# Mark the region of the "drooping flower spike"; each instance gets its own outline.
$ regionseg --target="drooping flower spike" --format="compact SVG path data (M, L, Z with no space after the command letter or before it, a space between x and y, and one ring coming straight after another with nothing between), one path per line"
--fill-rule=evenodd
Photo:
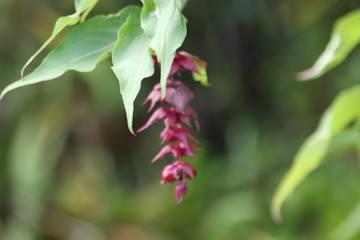
M174 75L180 71L185 70L189 70L196 74L200 74L206 66L205 62L199 58L185 52L178 52L174 60L166 85L166 97L162 99L160 84L156 84L153 89L145 100L143 105L150 102L148 112L152 111L157 103L160 102L162 106L155 110L148 120L137 132L141 132L153 124L159 121L163 121L165 126L164 130L160 133L161 143L163 144L167 143L151 161L153 163L169 154L174 155L175 161L165 167L162 173L162 179L161 184L179 182L175 189L176 202L180 203L187 193L187 186L186 179L194 179L197 173L195 167L191 164L183 161L183 156L188 156L198 158L194 150L203 148L192 141L199 142L187 127L191 127L193 122L199 131L199 124L197 116L194 110L187 105L193 97L193 93L184 85L184 83L174 79ZM153 60L157 63L157 59L154 55Z

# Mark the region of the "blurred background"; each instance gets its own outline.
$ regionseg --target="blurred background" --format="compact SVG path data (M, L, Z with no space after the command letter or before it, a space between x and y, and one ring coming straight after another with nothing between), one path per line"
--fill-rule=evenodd
M335 19L360 6L358 0L223 0L190 0L184 12L188 20L188 35L182 49L207 60L210 87L204 87L192 80L190 74L184 73L182 79L196 94L190 105L198 112L201 128L196 134L205 150L197 152L201 159L187 159L198 167L198 177L189 183L189 191L183 203L175 205L174 185L159 186L162 168L171 161L170 157L154 164L149 162L160 149L159 134L163 126L159 123L135 137L128 132L123 106L116 78L110 68L110 60L103 61L92 73L69 72L57 80L19 89L6 96L0 103L0 239L15 240L200 240L266 240L329 239L333 240L360 239L359 227L360 213L359 163L356 154L351 151L328 157L323 165L311 174L286 203L283 210L284 223L275 225L270 216L270 202L280 180L291 165L294 154L303 141L315 128L320 116L338 92L359 82L360 48L355 49L343 64L315 81L297 82L294 77L295 73L310 67L326 46ZM0 0L0 88L20 78L21 67L49 36L55 21L59 16L71 14L74 10L72 1L28 0ZM136 104L134 127L139 128L149 117L141 103L159 79L155 77L144 80ZM114 13L127 4L141 4L134 0L109 0L100 2L90 15ZM33 69L47 51L28 68ZM55 42L47 50L54 48Z

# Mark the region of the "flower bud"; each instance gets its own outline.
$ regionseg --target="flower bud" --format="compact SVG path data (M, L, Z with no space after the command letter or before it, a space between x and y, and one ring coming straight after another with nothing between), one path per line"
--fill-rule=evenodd
M176 187L175 191L176 195L176 201L178 204L182 201L185 196L187 192L187 184L184 182L180 182Z

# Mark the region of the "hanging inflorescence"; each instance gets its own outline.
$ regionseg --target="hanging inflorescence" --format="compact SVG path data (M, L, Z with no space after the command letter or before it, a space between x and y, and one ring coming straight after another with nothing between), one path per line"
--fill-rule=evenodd
M177 204L182 201L187 192L187 187L186 180L195 178L197 172L195 167L190 163L183 161L184 156L198 157L193 149L203 149L194 142L199 142L189 129L194 124L199 131L199 124L197 116L193 109L187 105L193 97L193 93L180 81L174 79L178 72L184 70L190 70L195 74L199 74L199 66L206 66L205 62L198 58L185 52L178 52L172 65L170 73L167 80L166 89L166 95L164 99L161 99L161 89L160 84L156 84L144 103L150 102L150 106L148 112L152 111L156 103L160 101L163 105L154 111L152 115L142 128L137 131L140 132L147 128L154 123L160 121L164 122L165 127L160 136L162 144L166 144L152 160L153 163L171 153L176 160L165 167L162 173L162 179L161 184L178 182L175 190ZM155 56L153 61L158 62Z

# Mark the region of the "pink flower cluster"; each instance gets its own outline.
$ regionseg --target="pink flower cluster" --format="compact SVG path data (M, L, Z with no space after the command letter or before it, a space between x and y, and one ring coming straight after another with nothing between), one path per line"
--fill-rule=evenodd
M199 73L198 67L205 64L202 60L192 55L185 52L178 52L174 60L166 85L166 95L164 99L161 99L161 91L160 84L156 84L151 92L143 104L150 102L150 106L148 112L152 111L158 101L164 104L153 112L152 116L149 119L137 132L143 131L154 123L160 121L164 122L165 127L159 136L162 140L161 144L166 144L152 160L153 163L167 155L172 154L176 160L165 167L162 173L162 179L161 184L178 182L175 190L177 204L182 201L187 192L187 188L186 179L192 179L196 177L197 172L195 168L192 164L183 161L184 156L198 157L193 150L202 148L192 141L198 142L194 135L190 132L189 128L193 122L198 130L199 128L199 123L195 112L187 105L193 97L193 93L181 82L173 78L175 74L182 70L189 70L195 73ZM153 61L157 62L156 56Z

